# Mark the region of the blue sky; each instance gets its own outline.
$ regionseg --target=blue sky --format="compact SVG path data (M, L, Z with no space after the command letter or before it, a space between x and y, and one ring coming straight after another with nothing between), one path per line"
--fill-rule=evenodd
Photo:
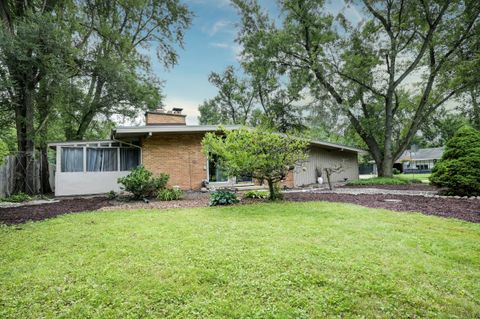
M187 115L187 124L199 124L197 119L198 113L197 108L204 100L214 97L218 91L208 81L208 76L212 71L221 72L229 65L234 65L238 67L237 56L241 49L234 41L238 29L239 17L235 9L231 5L229 0L184 0L194 15L192 24L185 34L185 40L184 49L179 50L179 63L171 70L165 70L157 61L153 61L153 71L164 83L163 93L165 97L164 103L167 109L174 107L182 107ZM343 0L329 2L328 9L335 13L344 10L346 15L354 17L359 14L353 9L346 7ZM274 12L276 7L275 0L260 0L262 7Z

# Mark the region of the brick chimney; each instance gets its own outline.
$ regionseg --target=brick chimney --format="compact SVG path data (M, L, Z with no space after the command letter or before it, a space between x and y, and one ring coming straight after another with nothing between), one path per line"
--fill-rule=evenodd
M182 114L182 108L174 108L169 111L161 108L154 111L146 111L145 116L146 125L186 125L186 115Z

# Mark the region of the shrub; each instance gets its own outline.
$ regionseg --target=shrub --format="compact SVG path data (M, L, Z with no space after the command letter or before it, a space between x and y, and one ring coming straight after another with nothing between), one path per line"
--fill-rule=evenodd
M32 197L25 193L18 193L2 199L2 201L7 202L12 202L17 203L24 202L32 200Z
M394 175L398 175L402 173L401 172L399 169L395 168L393 168L393 173Z
M244 198L257 199L265 199L269 197L269 193L267 191L257 190L248 190L250 191L246 191L243 195Z
M178 200L182 198L183 196L183 192L181 189L177 188L172 188L170 189L163 189L158 192L157 199L164 201Z
M235 193L230 191L220 190L221 191L216 191L211 193L210 196L210 206L229 205L234 204L239 202L239 201L236 197Z
M159 190L164 189L169 179L169 175L163 173L156 177L149 171L142 166L139 166L131 170L131 171L127 176L119 178L118 183L122 184L124 190L130 192L134 199L140 199L153 196L157 194Z
M118 196L118 194L113 190L111 190L108 194L107 192L107 197L109 200L113 200L117 198Z
M430 177L430 182L434 185L447 188L449 194L464 196L480 196L480 131L474 129L470 127L463 127L457 131L454 137L447 142L442 158L436 164Z

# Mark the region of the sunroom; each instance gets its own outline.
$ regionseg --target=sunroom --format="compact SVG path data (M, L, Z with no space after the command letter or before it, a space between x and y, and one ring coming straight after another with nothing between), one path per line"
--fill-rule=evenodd
M49 147L56 151L55 180L55 196L63 196L93 194L99 194L111 191L119 191L118 178L127 175L131 169L141 164L141 147L133 143L122 142L109 140L103 140L101 141L82 141L53 143L49 143Z

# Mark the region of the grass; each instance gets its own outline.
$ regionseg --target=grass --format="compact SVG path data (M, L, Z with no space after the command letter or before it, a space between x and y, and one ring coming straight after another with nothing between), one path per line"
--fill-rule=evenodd
M193 209L120 211L65 215L55 219L18 226L0 226L0 318L152 318L327 318L331 317L364 318L479 318L480 311L480 225L411 213L401 213L346 204L317 203L280 203Z
M429 183L429 178L431 174L429 173L415 174L411 174L401 174L395 175L395 178L398 178L404 180L419 180L423 183Z
M430 174L398 174L390 178L388 177L374 177L363 179L353 180L348 182L347 185L353 186L368 185L402 185L414 183L429 183L428 176L429 178Z

